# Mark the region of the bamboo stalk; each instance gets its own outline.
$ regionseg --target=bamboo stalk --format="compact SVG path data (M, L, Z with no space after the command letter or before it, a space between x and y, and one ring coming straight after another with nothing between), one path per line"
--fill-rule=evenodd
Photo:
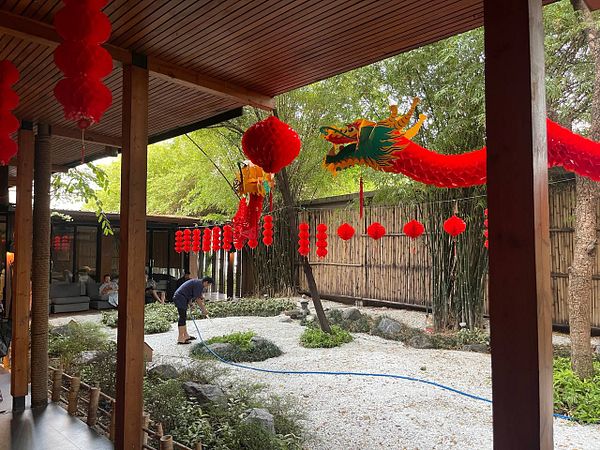
M53 370L53 379L52 392L51 401L55 403L60 402L61 396L63 372L62 368L57 368Z
M173 445L173 439L171 435L165 435L160 438L160 450L173 450L174 446Z
M68 395L68 414L72 416L76 415L77 411L78 403L78 397L80 386L80 379L78 376L74 376L71 381L71 384Z
M100 389L97 387L91 387L90 390L90 397L88 406L87 421L88 426L92 427L96 424L97 420L98 406L100 395Z

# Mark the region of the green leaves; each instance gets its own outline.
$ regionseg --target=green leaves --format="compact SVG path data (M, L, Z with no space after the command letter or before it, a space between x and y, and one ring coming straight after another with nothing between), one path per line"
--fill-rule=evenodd
M600 362L594 362L595 375L591 379L581 380L572 370L569 358L556 358L554 361L554 409L556 413L565 414L582 423L600 423Z

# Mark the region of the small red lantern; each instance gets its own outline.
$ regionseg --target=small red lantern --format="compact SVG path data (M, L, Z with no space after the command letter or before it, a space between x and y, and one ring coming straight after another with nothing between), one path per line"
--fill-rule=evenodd
M245 241L244 240L244 236L243 238L242 233L241 226L235 226L234 231L233 240L235 249L239 251L243 249Z
M61 250L64 251L68 251L70 250L71 242L71 237L68 235L63 235L61 239Z
M258 245L258 240L256 239L249 239L248 242L248 247L252 249L255 249Z
M203 232L202 243L202 251L206 253L211 251L211 242L212 236L211 229L209 228L204 228Z
M215 253L221 249L221 231L220 227L213 227L212 232L212 249Z
M337 233L340 238L345 241L349 240L353 237L355 233L355 229L351 225L347 223L344 223L338 227Z
M200 251L201 231L200 229L196 228L195 228L192 233L192 248L193 252L197 252L196 253Z
M270 215L265 215L263 219L264 220L263 227L263 244L268 247L273 244L273 217Z
M174 248L177 253L181 253L183 250L183 231L178 229L175 233L175 243Z
M462 219L455 215L446 220L443 225L445 232L452 236L452 237L456 237L461 234L466 230L466 223Z
M191 243L191 237L192 233L190 229L185 229L183 233L183 251L187 253L191 251L192 244Z
M18 130L19 126L19 122L11 111L15 109L19 102L19 96L13 91L12 86L19 80L19 73L15 65L11 62L3 59L0 63L0 165L7 165L12 158L17 154L18 147L15 141L11 138L11 134Z
M423 224L416 220L412 220L405 224L403 228L403 232L412 239L416 239L423 234L425 229Z
M252 163L262 168L265 172L272 173L278 172L283 168L290 164L298 155L301 147L301 142L299 136L290 126L273 116L269 117L256 123L252 126L248 128L242 137L242 148L244 153Z
M299 233L298 235L299 239L298 244L299 246L298 251L301 255L307 257L310 251L309 236L309 224L304 222L299 224L298 229L299 227Z
M56 235L53 239L53 249L56 251L60 251L61 249L61 236Z
M223 249L227 251L230 251L232 246L233 240L233 230L231 225L224 225L223 230Z
M367 233L372 239L377 240L381 239L386 233L386 229L380 223L376 222L372 223L367 229Z
M328 238L327 231L327 224L317 224L316 244L317 248L316 253L319 258L324 258L328 255L327 244L328 246L327 239Z

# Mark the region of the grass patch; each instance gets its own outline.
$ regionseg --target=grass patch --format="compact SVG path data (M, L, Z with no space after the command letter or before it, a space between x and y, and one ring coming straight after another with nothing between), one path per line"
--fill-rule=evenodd
M322 331L321 329L314 326L307 327L301 335L300 340L301 345L307 348L333 348L352 341L353 337L348 331L344 330L337 325L333 325L331 328L332 333L330 334Z
M232 344L228 348L218 351L219 356L227 360L235 362L250 362L263 361L267 359L279 356L282 354L281 350L272 342L263 338L255 338L256 334L252 331L246 332L237 332L226 335L214 337L206 341L207 345L218 343ZM200 359L214 358L214 355L208 352L202 343L197 343L192 348L190 353L192 357Z
M51 327L49 330L49 343L48 352L50 357L59 359L65 370L70 370L74 365L76 359L82 352L89 351L107 350L111 341L100 325L95 323L87 322L80 323L72 321L67 324L57 327Z
M566 358L556 358L554 361L554 412L567 415L573 418L580 423L600 423L600 362L594 362L595 375L591 379L582 380L572 371L571 367L570 360Z

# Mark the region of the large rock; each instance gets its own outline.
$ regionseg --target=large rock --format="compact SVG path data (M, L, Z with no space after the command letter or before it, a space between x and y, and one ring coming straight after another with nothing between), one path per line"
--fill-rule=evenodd
M291 317L285 315L281 315L279 319L279 321L284 323L288 323L292 322L292 321Z
M418 334L409 339L408 344L409 346L420 349L429 349L436 348L432 340L428 335L422 334Z
M215 403L219 403L223 404L226 403L226 396L222 389L218 386L207 384L200 384L193 382L186 382L183 384L183 388L187 396L201 405L205 405Z
M258 346L268 345L269 341L263 337L257 336L253 336L250 341L253 345Z
M354 307L352 308L348 308L343 310L342 315L342 319L345 320L354 321L359 320L362 316L362 315L359 309Z
M270 433L275 434L274 417L268 410L259 408L254 408L246 411L246 416L242 420L242 422L247 423L253 423L258 425Z
M463 346L462 350L467 351L483 353L487 353L488 351L488 346L485 344L477 343L473 343L475 344L468 344Z
M396 338L403 328L402 324L392 319L384 317L382 318L377 326L377 331L385 337L390 338Z
M597 345L595 348L595 353L600 355L600 345Z
M233 350L234 349L234 345L230 343L214 343L207 346L210 350L218 355L223 355L227 354ZM207 353L211 353L205 347L204 350Z
M175 367L171 365L167 364L161 364L152 367L148 371L148 375L157 377L164 380L176 379L179 375L179 373Z
M86 351L82 352L77 356L76 361L77 364L84 364L82 365L89 364L95 362L101 357L102 354L103 353L97 350L93 350L91 351Z
M301 310L296 309L294 310L285 311L284 314L288 316L292 319L301 319L306 316L306 312Z

